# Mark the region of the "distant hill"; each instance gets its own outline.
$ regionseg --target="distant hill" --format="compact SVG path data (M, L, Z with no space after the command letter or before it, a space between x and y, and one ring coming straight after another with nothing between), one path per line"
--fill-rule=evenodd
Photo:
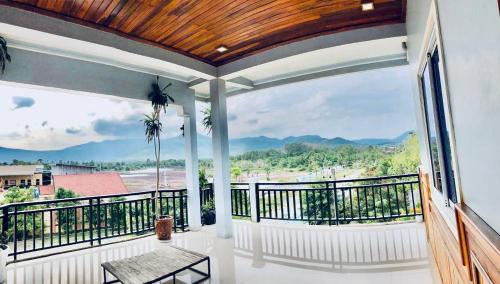
M99 142L92 142L74 146L59 150L45 151L39 151L5 148L0 146L0 162L9 162L15 159L26 161L34 161L41 159L48 161L88 161L92 160L97 161L112 161L143 160L147 158L153 158L154 154L152 146L147 144L144 139L123 139L119 140L110 140ZM404 142L411 132L406 132L401 135L392 139L370 139L349 140L338 137L330 139L315 135L295 136L287 137L283 139L272 138L263 136L255 137L249 137L230 140L230 151L231 155L235 155L254 150L281 149L287 144L296 143L303 143L313 145L335 147L343 145L350 145L365 146L374 145L378 146L389 145L396 145ZM180 159L184 158L184 138L179 136L162 140L162 159ZM210 158L212 153L211 144L211 138L203 135L198 135L198 149L200 158Z

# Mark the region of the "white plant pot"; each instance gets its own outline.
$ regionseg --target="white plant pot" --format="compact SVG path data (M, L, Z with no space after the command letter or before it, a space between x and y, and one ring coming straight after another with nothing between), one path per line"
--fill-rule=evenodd
M424 221L423 216L421 215L417 215L416 217L415 215L416 221L416 222L421 223Z
M0 283L6 283L7 281L7 270L6 266L8 255L9 249L8 247L5 249L0 249Z

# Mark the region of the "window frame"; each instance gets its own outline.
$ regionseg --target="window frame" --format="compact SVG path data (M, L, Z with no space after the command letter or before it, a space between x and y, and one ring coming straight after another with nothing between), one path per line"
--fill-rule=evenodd
M418 62L416 78L419 90L418 98L420 103L419 108L421 115L423 125L423 137L426 142L424 146L426 158L423 162L431 162L430 158L431 152L429 140L427 120L423 97L424 96L421 78L426 65L430 63L427 57L427 54L437 50L439 58L439 73L444 112L447 122L450 146L450 154L452 161L452 168L454 172L456 198L458 203L462 202L463 197L459 167L456 149L455 130L454 132L453 117L451 107L451 99L449 95L446 64L441 36L439 21L439 13L436 1L432 0L429 11ZM441 175L443 187L441 192L436 189L434 185L434 172L428 176L433 181L430 185L431 190L430 194L438 210L446 217L445 219L450 227L456 227L456 218L454 210L454 203L448 199L448 189L446 186L446 182ZM444 164L440 164L441 171L443 171ZM433 90L432 99L435 100ZM441 151L440 156L444 156ZM440 133L435 134L440 136ZM442 163L443 159L439 162Z

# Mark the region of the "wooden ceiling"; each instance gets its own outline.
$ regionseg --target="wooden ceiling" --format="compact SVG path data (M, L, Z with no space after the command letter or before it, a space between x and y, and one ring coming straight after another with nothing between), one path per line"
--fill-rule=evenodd
M0 4L13 6L107 31L175 51L217 66L284 44L320 35L364 27L405 22L406 0L374 0L375 10L365 12L361 10L360 0L148 0L0 0ZM221 54L215 49L222 45L229 49Z

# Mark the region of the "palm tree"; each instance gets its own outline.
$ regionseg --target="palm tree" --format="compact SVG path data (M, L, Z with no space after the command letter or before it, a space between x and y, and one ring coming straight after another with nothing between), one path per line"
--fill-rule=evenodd
M4 38L0 36L0 64L1 74L3 74L5 70L7 60L9 62L11 62L11 58L7 51L7 42Z
M204 116L202 122L202 123L204 127L208 132L209 134L212 130L212 120L211 111L211 107L206 107L202 112Z
M153 141L155 150L156 166L156 196L159 196L159 192L160 176L159 172L160 170L160 163L161 157L160 153L161 148L160 135L162 131L162 125L160 117L161 111L162 109L165 114L169 103L174 103L174 99L167 93L164 91L171 86L171 82L162 88L159 84L159 76L157 76L156 81L152 85L152 90L148 94L148 98L151 102L153 108L153 112L149 115L145 115L144 123L145 129L145 134L147 142L150 143ZM156 216L159 216L158 211L159 206L156 206Z

